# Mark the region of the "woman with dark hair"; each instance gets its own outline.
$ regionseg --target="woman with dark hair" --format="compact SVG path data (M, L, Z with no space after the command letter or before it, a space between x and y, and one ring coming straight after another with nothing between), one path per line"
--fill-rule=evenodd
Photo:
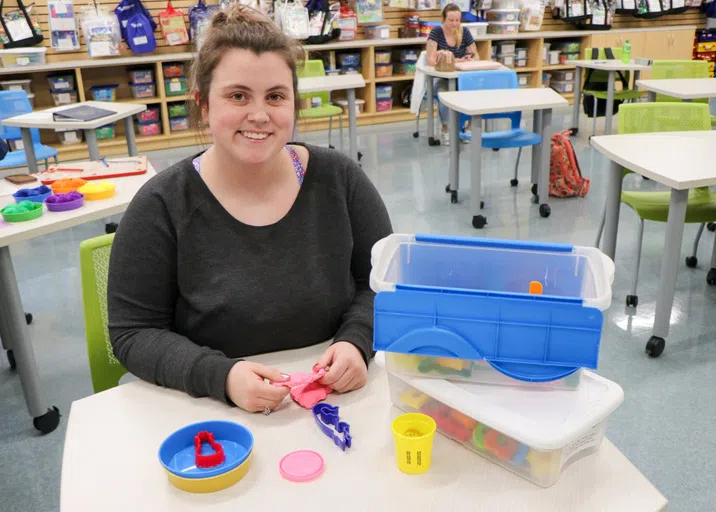
M461 10L456 4L450 3L442 10L442 24L432 29L426 47L429 65L436 66L438 54L442 52L449 52L453 54L456 62L472 60L479 60L476 44L469 30L461 25ZM442 125L442 143L449 146L448 119L448 108L439 103L439 113ZM448 90L447 79L436 79L435 86L437 92Z

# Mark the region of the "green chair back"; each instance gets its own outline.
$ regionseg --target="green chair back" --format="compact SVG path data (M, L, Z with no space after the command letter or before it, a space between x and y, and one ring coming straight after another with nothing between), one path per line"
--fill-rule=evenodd
M109 234L83 241L80 245L80 266L87 349L91 376L94 392L97 393L117 386L121 377L125 374L126 370L115 357L110 341L108 330L107 286L110 254L114 234Z
M299 78L321 77L325 76L325 70L323 61L318 59L304 61L306 62L303 68L299 73ZM299 95L303 99L309 99L315 97L320 97L323 105L328 105L330 100L330 93L327 91L309 93Z
M651 77L653 79L692 78L709 78L708 62L699 60L657 60L653 62ZM681 102L681 99L661 94L656 94L656 102ZM693 100L697 103L708 103L708 98Z
M587 83L586 76L589 76L589 83L592 84L602 83L606 85L608 83L608 77L609 73L607 71L588 69L585 72L585 77L584 82ZM622 55L622 48L614 47L611 50L615 60L620 60ZM584 48L584 60L593 60L593 48ZM607 58L605 48L597 48L598 52L596 60L606 60ZM629 72L623 72L620 73L624 78L627 84L627 89L629 82ZM618 74L616 78L616 83L620 82ZM606 86L604 88L606 91Z
M619 118L618 129L618 134L647 133L677 131L711 130L711 121L708 105L691 103L635 103L621 105L618 114Z

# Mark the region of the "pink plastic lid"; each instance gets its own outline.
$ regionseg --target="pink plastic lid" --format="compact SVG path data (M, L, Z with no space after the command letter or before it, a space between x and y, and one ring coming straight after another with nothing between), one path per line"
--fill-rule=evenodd
M296 482L305 482L313 480L319 477L322 473L324 469L324 461L321 455L315 451L307 450L300 450L288 454L282 458L279 464L279 469L281 474L285 479Z

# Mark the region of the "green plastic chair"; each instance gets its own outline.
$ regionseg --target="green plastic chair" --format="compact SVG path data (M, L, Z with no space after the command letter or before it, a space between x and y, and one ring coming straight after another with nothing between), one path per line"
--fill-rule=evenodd
M618 134L711 130L710 115L708 105L691 103L639 103L620 106ZM633 209L639 218L638 234L631 292L626 299L626 305L636 307L638 303L637 289L644 224L644 220L659 222L667 222L671 192L622 191L621 202ZM716 196L708 186L689 190L685 223L701 223L694 243L692 255L686 258L686 265L692 269L698 262L696 255L700 238L706 223L716 221ZM605 206L595 246L599 246L606 216ZM624 175L630 173L629 169L624 169Z
M339 120L340 140L340 149L343 150L343 109L339 106L330 104L330 93L327 91L321 91L312 93L300 94L301 99L321 98L321 107L301 109L299 112L299 117L305 119L314 119L329 118L328 144L331 149L335 148L331 143L332 127L333 117L338 116ZM325 77L325 72L323 60L307 60L303 68L299 73L299 77L303 78L316 77Z
M593 117L593 130L592 134L596 135L597 111L597 100L600 99L606 101L608 93L607 88L609 72L600 70L588 70L590 83L599 83L604 84L604 90L599 90L583 89L582 94L586 96L592 96L595 98L592 119ZM614 90L614 100L620 100L626 102L640 99L645 96L641 91L630 89L626 89L620 91ZM622 48L611 48L614 58L620 60L622 55ZM607 58L605 48L598 48L597 60L602 60ZM585 48L584 53L584 59L591 60L593 55L593 48ZM629 72L621 72L628 85L630 77ZM586 74L584 83L586 84Z
M87 348L90 370L94 392L97 393L117 386L121 377L127 372L114 355L109 336L108 326L107 286L110 252L114 234L108 234L83 241L80 245L80 264Z
M692 78L709 78L708 64L706 61L696 60L658 60L653 62L652 67L652 79ZM656 102L681 102L681 99L661 94L656 94ZM704 103L708 104L708 98L693 100L693 103Z

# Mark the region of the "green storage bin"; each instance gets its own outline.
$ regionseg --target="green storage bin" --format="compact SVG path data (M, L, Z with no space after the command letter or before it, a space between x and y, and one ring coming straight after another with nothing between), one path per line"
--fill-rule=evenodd
M179 78L175 78L165 79L165 90L166 96L174 96L185 95L187 91L186 78L181 77Z
M95 130L97 139L100 140L106 140L114 138L115 134L115 124L110 124L98 128Z
M174 103L168 105L168 114L170 118L187 116L187 110L186 103Z

